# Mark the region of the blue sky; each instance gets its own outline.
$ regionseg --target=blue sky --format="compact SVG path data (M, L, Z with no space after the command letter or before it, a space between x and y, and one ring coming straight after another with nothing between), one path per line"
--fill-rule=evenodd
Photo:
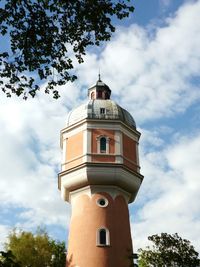
M112 89L112 99L130 112L136 121L138 129L142 134L140 142L140 156L141 172L145 177L142 187L134 204L130 205L131 226L135 250L147 244L147 235L163 232L173 233L178 232L181 236L190 240L199 250L200 214L199 196L200 184L200 92L199 88L200 58L200 1L140 0L135 2L135 14L124 22L120 22L111 41L97 49L89 49L84 64L80 65L75 64L78 81L60 88L61 98L56 101L41 93L39 97L25 101L15 98L7 99L1 93L0 106L0 144L1 148L0 159L0 241L4 242L9 231L14 227L34 231L39 224L46 227L52 237L66 241L70 216L70 208L68 204L64 203L57 188L57 174L60 170L61 156L59 145L59 132L65 125L67 115L70 110L87 99L87 88L96 82L100 66L102 79Z

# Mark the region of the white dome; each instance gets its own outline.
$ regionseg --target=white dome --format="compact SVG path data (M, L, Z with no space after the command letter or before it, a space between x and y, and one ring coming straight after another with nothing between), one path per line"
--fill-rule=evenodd
M84 104L73 110L68 114L66 126L70 126L84 119L92 119L115 120L119 120L123 122L129 126L129 127L136 128L136 125L134 120L130 113L118 105L113 101L108 99L104 100L105 99L96 99L94 100L90 100Z

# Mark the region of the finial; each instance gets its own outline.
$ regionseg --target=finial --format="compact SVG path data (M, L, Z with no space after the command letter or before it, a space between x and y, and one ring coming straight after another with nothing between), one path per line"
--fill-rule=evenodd
M98 77L99 77L98 81L101 81L100 69L99 67L99 72Z

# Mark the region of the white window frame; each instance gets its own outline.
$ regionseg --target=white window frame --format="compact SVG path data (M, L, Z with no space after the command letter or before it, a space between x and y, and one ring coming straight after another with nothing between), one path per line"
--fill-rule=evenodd
M90 98L91 100L95 100L96 98L96 92L94 91L93 90L90 94Z
M106 113L106 109L104 108L100 108L100 115L105 115Z
M110 246L110 234L109 230L105 227L100 227L102 228L97 229L96 238L96 245L100 247L103 247ZM106 232L106 242L105 244L101 244L100 241L100 232L101 230L105 230Z
M101 135L97 137L97 153L100 154L109 154L109 144L110 138L104 135ZM101 138L105 138L106 140L106 151L105 152L101 152L100 146L100 142Z
M105 197L100 197L100 198L96 200L96 204L100 207L103 208L107 207L109 202L108 201ZM102 200L106 203L102 205L101 203Z

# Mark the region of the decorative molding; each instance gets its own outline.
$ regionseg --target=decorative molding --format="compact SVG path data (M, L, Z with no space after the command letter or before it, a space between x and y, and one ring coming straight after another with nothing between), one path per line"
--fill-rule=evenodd
M67 165L79 159L83 158L83 163L86 162L91 162L92 156L105 156L109 157L111 156L115 156L115 158L116 158L114 163L117 164L123 164L124 159L125 160L137 167L138 170L140 170L140 166L135 162L131 160L124 156L118 154L112 153L106 154L108 153L87 153L80 156L75 157L70 160L66 161L60 165L62 166L62 167ZM109 164L109 162L107 162L103 164Z
M75 134L72 132L77 131L84 130L85 128L92 129L100 129L98 128L113 130L119 130L126 134L126 135L130 136L130 138L134 139L135 137L135 141L138 141L140 137L140 132L133 128L128 126L128 125L119 120L111 120L113 119L106 120L100 119L102 120L96 119L84 119L76 123L61 130L61 136L65 136L62 138L67 138L65 137Z
M117 130L116 132L115 130L115 145L116 161L118 163L123 163L123 143L122 132Z
M63 165L66 161L66 153L67 143L67 139L63 140L63 145L62 158L62 163Z
M130 202L134 201L138 191L143 179L143 176L136 172L132 171L125 166L120 164L113 164L89 163L85 163L76 168L72 168L72 169L68 171L64 171L59 174L59 188L61 192L62 197L67 201L69 201L69 193L75 190L91 185L103 185L107 186L109 185L116 186L127 192L131 194L131 199L128 201Z
M140 135L140 134L138 131L131 128L127 126L127 125L120 121L110 121L112 120L106 121L99 120L97 121L88 121L87 126L88 129L100 129L98 128L109 130L119 131L122 133L123 133L135 141L138 142Z
M69 195L69 201L72 205L73 207L73 204L80 195L85 194L89 197L92 198L92 196L96 194L101 192L105 192L109 194L112 198L114 201L117 196L122 195L126 201L127 205L128 204L130 199L131 199L131 194L117 186L111 185L89 185L91 186L86 186L76 190L70 192Z
M89 161L90 163L91 159L91 155L90 157L91 151L91 130L85 129L83 133L83 162L87 162Z
M140 172L140 166L139 155L138 142L136 145L136 153L137 167L137 171Z

